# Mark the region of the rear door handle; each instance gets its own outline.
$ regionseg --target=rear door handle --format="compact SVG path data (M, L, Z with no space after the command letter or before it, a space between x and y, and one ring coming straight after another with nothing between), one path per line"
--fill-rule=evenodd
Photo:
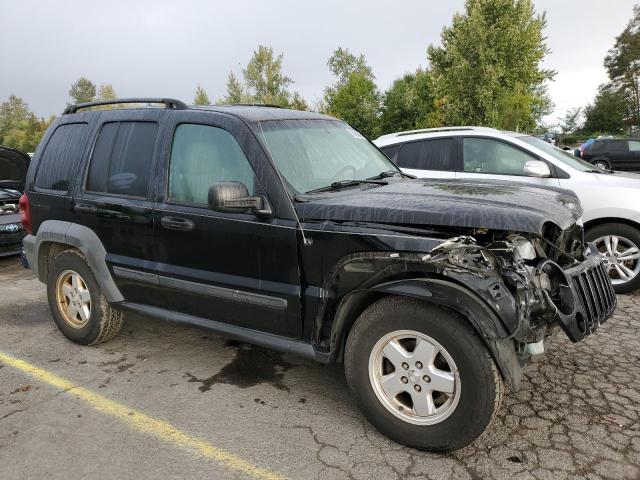
M195 227L194 222L188 219L180 217L164 216L166 217L161 217L160 224L161 222L162 227L170 230L183 231L192 231Z
M74 212L79 213L96 214L97 212L97 207L93 205L87 204L76 204L73 208Z

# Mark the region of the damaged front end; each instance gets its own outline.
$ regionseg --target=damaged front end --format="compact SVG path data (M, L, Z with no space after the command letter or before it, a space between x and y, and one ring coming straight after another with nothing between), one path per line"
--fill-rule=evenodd
M494 236L489 232L479 231L477 236L458 237L445 242L423 257L423 261L438 265L442 274L463 283L482 296L498 312L507 308L513 316L506 326L510 337L519 345L519 351L534 354L544 351L544 340L561 328L572 342L577 342L593 332L611 316L616 306L616 297L597 249L582 242L582 229L577 226L569 232L556 232L550 227L543 237L531 234L506 233Z

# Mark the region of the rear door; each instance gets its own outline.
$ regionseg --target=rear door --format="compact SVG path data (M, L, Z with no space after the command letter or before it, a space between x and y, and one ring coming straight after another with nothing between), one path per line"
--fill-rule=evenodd
M608 155L604 155L609 158L612 170L629 170L633 164L632 154L629 153L628 140L610 140L605 142L605 150L608 150Z
M534 160L542 160L516 146L501 140L485 137L463 137L462 142L462 171L457 173L457 178L494 179L510 181L518 181L546 185L559 186L558 178L551 177L543 178L524 175L524 166L527 161ZM553 173L555 166L548 164Z
M126 112L103 113L101 122L81 184L71 206L75 222L88 227L96 233L102 242L107 253L106 260L116 282L126 301L162 307L166 305L165 298L158 286L146 280L153 277L151 264L155 256L154 247L153 202L149 199L153 186L153 169L161 137L160 130L162 112ZM136 275L126 274L135 270Z
M455 137L419 140L382 148L384 153L405 172L423 178L455 178L456 172L461 166L455 161L458 157L459 139Z
M301 291L297 249L297 232L295 223L279 216L280 203L273 195L263 176L255 174L266 167L267 159L247 126L236 118L221 114L198 114L175 112L172 141L165 171L164 192L156 210L158 266L159 282L166 288L169 308L180 313L291 337L300 338L302 331L300 295ZM250 212L222 212L209 209L207 203L209 186L218 181L234 181L243 183L251 195L263 195L270 201L274 214L268 217L260 217Z

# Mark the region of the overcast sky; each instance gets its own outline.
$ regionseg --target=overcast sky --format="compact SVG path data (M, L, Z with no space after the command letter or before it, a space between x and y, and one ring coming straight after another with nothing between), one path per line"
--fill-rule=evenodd
M387 88L394 79L420 65L427 66L426 49L430 43L439 44L442 27L450 24L453 13L463 9L463 0L348 1L344 0L301 1L292 0L174 1L154 0L69 1L0 0L0 57L2 72L0 76L0 102L13 93L24 98L38 115L59 114L67 102L70 85L80 76L86 76L96 84L111 83L119 96L169 96L192 102L196 84L202 84L212 101L224 96L227 73L232 69L239 72L258 44L269 45L284 55L284 72L295 80L294 87L313 105L321 96L323 87L332 81L325 62L336 47L343 46L355 53L364 53L383 89ZM553 124L567 109L584 105L592 99L598 85L606 80L602 59L631 17L634 0L535 0L536 9L547 12L548 24L546 33L551 51L544 66L557 70L558 74L549 89L557 110L546 120Z

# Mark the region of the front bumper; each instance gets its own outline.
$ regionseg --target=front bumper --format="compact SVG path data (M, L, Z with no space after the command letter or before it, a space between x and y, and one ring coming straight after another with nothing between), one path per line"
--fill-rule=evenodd
M22 244L22 240L26 233L23 229L15 233L11 233L0 231L0 257L12 255L16 255L21 253Z
M609 319L613 314L617 305L617 298L600 254L593 253L578 265L563 270L568 280L568 286L563 293L565 302L571 307L563 312L558 310L559 323L566 334L572 342L577 342L596 331L598 327ZM592 252L598 251L592 248Z

